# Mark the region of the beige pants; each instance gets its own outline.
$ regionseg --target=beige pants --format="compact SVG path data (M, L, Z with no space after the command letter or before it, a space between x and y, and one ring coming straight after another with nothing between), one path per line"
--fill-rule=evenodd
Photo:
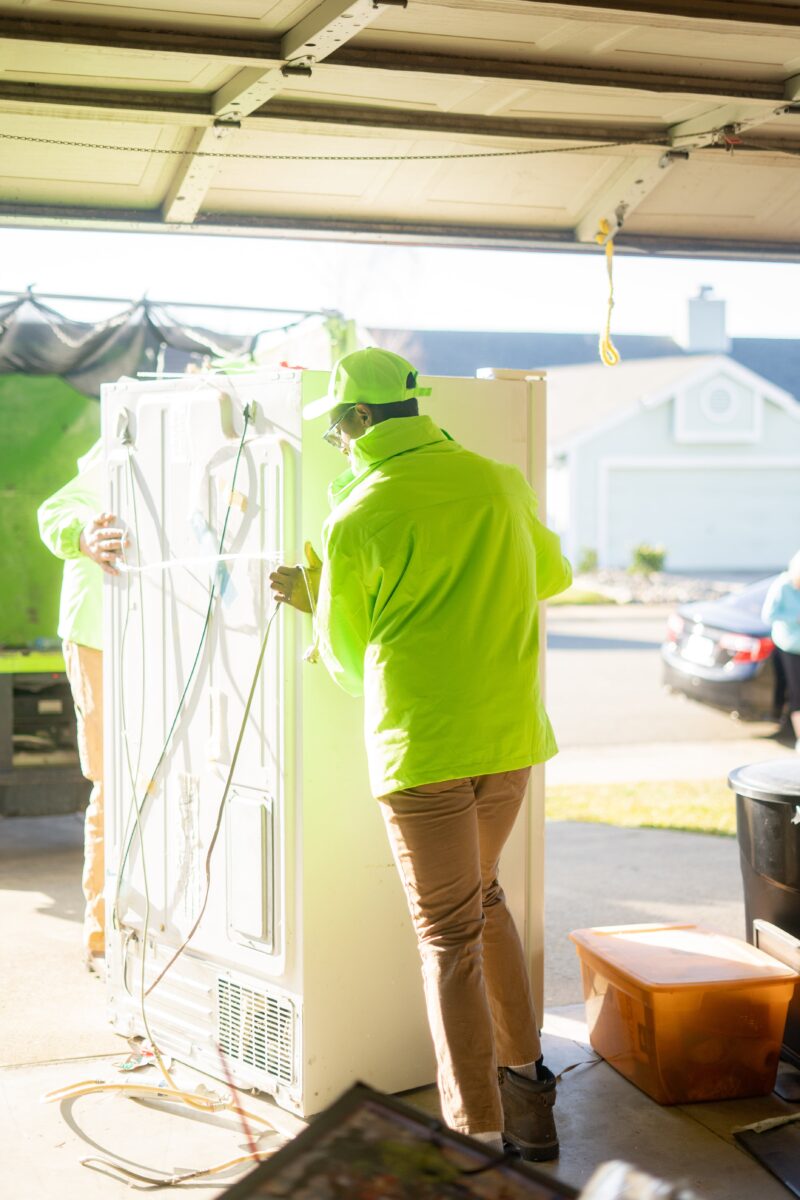
M438 1079L443 1117L450 1127L472 1134L503 1129L497 1067L529 1063L540 1057L540 1040L523 949L497 877L499 859L524 797L531 769L421 786L379 798L418 939L428 1014L438 1065Z
M84 865L82 883L86 903L83 938L86 951L103 954L105 949L104 872L103 754L102 651L65 641L63 645L64 660L76 710L79 757L83 774L93 785L85 815L84 836Z

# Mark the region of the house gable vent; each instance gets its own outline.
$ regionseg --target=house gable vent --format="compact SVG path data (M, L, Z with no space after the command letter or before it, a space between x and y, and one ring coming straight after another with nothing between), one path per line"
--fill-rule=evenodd
M218 978L218 1039L221 1050L233 1060L265 1072L279 1082L290 1086L295 1080L295 1032L296 1016L293 1004L284 997L247 988L227 978Z

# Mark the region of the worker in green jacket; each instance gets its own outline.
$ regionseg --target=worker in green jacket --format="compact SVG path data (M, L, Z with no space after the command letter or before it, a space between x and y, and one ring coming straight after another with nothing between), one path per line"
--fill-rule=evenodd
M103 484L101 445L99 441L78 463L78 474L38 508L38 519L41 539L52 553L65 561L57 632L62 639L64 660L76 710L79 755L83 774L93 784L84 822L84 866L82 880L85 902L83 937L86 966L101 974L105 951L104 861L102 591L103 573L117 575L116 560L121 555L125 536L113 514L101 511Z
M559 539L538 520L536 498L520 471L464 449L417 409L422 394L413 365L389 351L371 348L346 355L335 366L328 395L305 409L308 420L330 413L325 439L348 455L350 466L331 486L332 513L324 527L322 560L307 546L308 567L280 567L270 578L275 598L309 612L315 592L321 657L335 680L352 695L364 695L366 742L372 790L379 801L419 942L429 1020L436 1051L443 1116L450 1126L495 1145L512 1144L528 1159L550 1159L559 1153L554 1120L555 1078L543 1064L537 1023L522 946L497 878L498 862L526 792L531 766L552 757L558 749L540 696L538 602L562 591L571 583L571 568L561 553Z

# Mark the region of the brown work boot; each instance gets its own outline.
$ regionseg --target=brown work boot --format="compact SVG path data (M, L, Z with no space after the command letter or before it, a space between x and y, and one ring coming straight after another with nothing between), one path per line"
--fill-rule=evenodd
M559 1146L553 1113L556 1096L556 1079L548 1068L539 1062L537 1069L539 1078L535 1081L509 1068L501 1068L498 1075L504 1115L503 1141L506 1145L516 1149L524 1160L537 1162L553 1160L559 1156Z

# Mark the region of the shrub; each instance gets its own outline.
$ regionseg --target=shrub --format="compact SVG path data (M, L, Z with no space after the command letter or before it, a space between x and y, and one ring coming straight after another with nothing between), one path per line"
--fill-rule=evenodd
M633 549L631 565L629 569L632 573L644 574L646 575L663 570L667 556L665 548L659 545L658 546L641 543Z
M597 551L591 548L583 548L580 553L577 564L577 572L581 574L594 573L598 567L598 556Z

